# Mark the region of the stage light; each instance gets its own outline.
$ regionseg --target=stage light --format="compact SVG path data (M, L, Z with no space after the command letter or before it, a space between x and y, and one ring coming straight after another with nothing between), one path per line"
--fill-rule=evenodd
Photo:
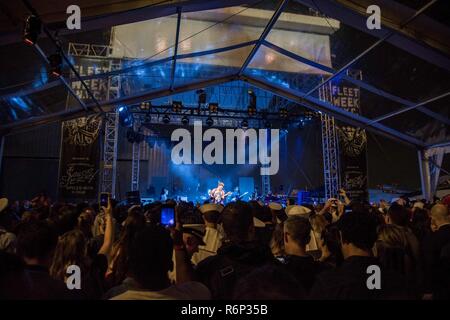
M169 114L168 116L167 114L163 116L162 120L164 124L168 124L170 123L170 119Z
M247 109L248 107L248 114L250 117L255 116L257 112L256 103L256 97L255 93L251 90L248 90L249 98L249 103Z
M183 116L181 120L181 123L184 125L188 125L189 123L189 118L187 116Z
M152 127L152 118L150 113L146 113L141 124L144 127L148 129L151 129Z
M305 121L302 119L301 119L298 124L298 129L300 129L300 130L304 128L305 126Z
M206 125L210 127L214 124L214 120L210 117L209 116L206 120Z
M256 100L256 95L253 91L253 90L249 89L251 90L248 90L249 98L249 107L254 107L256 110L256 103L257 105Z
M132 115L126 106L121 106L118 108L119 112L119 123L124 127L128 127L128 128L133 126L134 119Z
M288 113L287 108L284 107L279 109L280 118L284 119L288 118Z
M241 128L245 130L248 129L248 122L245 118L244 120L242 120L241 124Z
M127 131L126 136L129 143L141 143L145 138L146 137L142 134L138 132L134 131L134 129L130 128Z
M146 111L150 110L152 105L151 106L151 102L141 102L140 107L141 110Z
M197 90L196 92L198 96L198 105L200 106L201 104L205 104L207 99L207 97L206 92L202 89Z
M183 105L181 101L173 101L172 104L172 108L173 112L178 113L180 113L182 111Z
M211 101L208 105L209 112L212 113L217 113L218 111L218 107L219 107L218 103L211 103Z
M29 15L25 23L23 38L24 43L28 45L34 45L36 42L38 38L41 31L41 22L38 17L37 17L33 15Z
M51 74L55 77L57 77L61 76L62 72L62 57L59 51L55 53L50 55L48 58L50 65L50 70Z

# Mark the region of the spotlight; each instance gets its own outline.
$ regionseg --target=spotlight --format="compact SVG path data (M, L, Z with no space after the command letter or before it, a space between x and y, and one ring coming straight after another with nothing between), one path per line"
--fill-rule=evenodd
M189 118L187 116L183 116L181 120L181 123L184 125L188 125L189 123Z
M206 125L210 127L214 124L214 120L210 117L209 116L206 120Z
M205 104L206 102L207 97L206 92L202 89L197 90L196 92L198 96L198 105L200 106L201 104Z
M24 43L28 45L34 45L36 42L38 38L41 31L41 22L38 17L37 17L33 15L29 15L25 23L23 38Z
M143 120L141 124L142 126L148 129L152 129L152 118L150 113L146 113Z
M144 135L140 133L135 131L131 128L129 128L126 133L127 139L129 143L139 143L143 141L145 137Z
M283 108L285 107L279 109L280 118L284 119L288 118L288 113L287 108Z
M257 112L256 103L256 96L253 90L248 90L249 98L248 111L248 115L251 116L255 116Z
M121 106L118 108L119 114L119 122L123 127L127 127L129 128L133 126L134 119L133 118L132 114L131 114L126 106Z
M180 113L183 107L183 105L181 101L174 101L173 100L172 105L173 112L178 113Z
M169 115L165 114L167 115L164 115L162 120L164 124L168 124L170 123L170 119Z
M246 130L247 128L248 130L248 122L245 118L243 121L242 119L241 125L242 129Z
M253 90L249 89L251 90L248 90L249 98L249 105L250 107L254 107L256 110L256 95L253 91Z
M50 70L51 74L55 77L57 77L61 76L62 72L62 59L60 51L55 53L50 55L48 58L50 65Z
M151 102L143 102L140 104L140 108L142 111L146 111L150 110L152 105L151 106Z
M208 106L209 112L212 113L217 113L218 111L219 104L217 103L209 103Z
M298 124L298 129L300 129L300 130L304 128L305 127L305 123L304 119L301 119Z

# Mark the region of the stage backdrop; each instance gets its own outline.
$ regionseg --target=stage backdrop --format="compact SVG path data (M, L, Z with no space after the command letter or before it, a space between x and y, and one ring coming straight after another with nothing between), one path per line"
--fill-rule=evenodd
M367 137L364 129L359 128L338 122L337 127L339 143L341 183L342 187L346 190L348 195L351 200L368 201L368 185L367 162ZM350 112L359 114L361 113L360 98L360 88L344 80L340 80L331 84L331 95L333 104Z
M100 116L94 115L86 117L82 117L72 120L63 122L59 169L58 196L70 200L93 200L97 199L99 181L101 149L101 145L100 141L101 137L100 133L102 126L102 120ZM83 76L109 71L109 63L106 59L98 58L72 57L76 70ZM97 100L103 100L107 98L108 92L107 80L103 79L86 80L85 82ZM72 82L72 87L80 99L89 103L89 97L86 90L82 87L80 81ZM67 101L67 110L78 105L73 97L69 95Z

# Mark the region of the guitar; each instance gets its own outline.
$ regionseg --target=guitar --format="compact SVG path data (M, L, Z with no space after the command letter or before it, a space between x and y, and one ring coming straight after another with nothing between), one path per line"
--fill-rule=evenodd
M250 192L244 192L244 193L238 196L233 197L231 200L232 201L234 201L241 200L244 196L248 194Z
M232 194L232 192L231 191L226 193L222 196L220 192L217 192L215 196L213 190L212 190L210 194L210 200L215 203L222 203L224 199L228 196Z

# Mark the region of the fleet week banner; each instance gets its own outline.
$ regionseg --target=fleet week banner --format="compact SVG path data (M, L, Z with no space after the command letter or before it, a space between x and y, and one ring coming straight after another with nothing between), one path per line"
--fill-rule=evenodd
M91 115L86 117L82 117L72 120L63 122L62 127L62 133L59 172L58 193L60 197L69 200L82 200L96 199L98 192L100 165L100 138L99 134L102 126L102 118L98 115ZM101 58L95 58L73 57L73 62L75 67L81 76L85 76L109 71L109 62ZM85 81L96 99L103 100L107 98L108 92L108 84L107 79L92 79ZM84 89L79 81L75 81L70 84L79 98L87 103L90 102L86 89ZM74 98L69 95L67 101L67 109L79 106Z
M340 158L340 163L341 185L347 192L348 196L351 200L368 201L368 186L367 163L367 137L364 129L359 128L338 122L336 126L338 134L338 139ZM338 83L331 83L331 98L334 105L342 108L349 112L361 114L360 97L360 88L349 82L341 79Z

